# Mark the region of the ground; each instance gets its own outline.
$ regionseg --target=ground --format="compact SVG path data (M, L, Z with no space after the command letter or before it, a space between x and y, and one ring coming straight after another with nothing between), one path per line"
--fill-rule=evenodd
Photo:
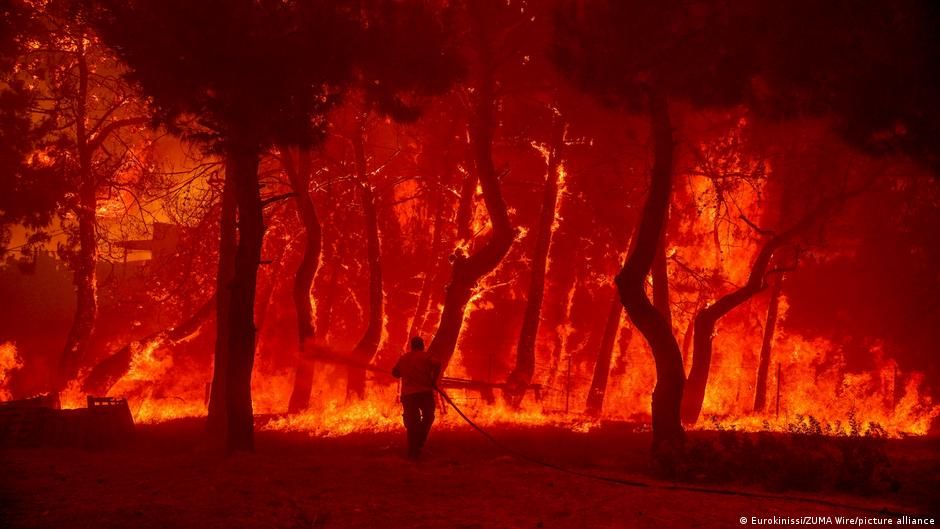
M401 432L357 434L336 438L310 438L298 433L258 432L256 452L226 458L210 455L201 446L197 420L139 427L137 441L126 449L103 451L56 448L1 450L0 460L0 527L7 528L292 528L425 528L740 527L740 517L874 515L876 510L925 515L938 503L938 442L934 439L899 440L891 445L892 463L899 469L900 489L862 497L833 492L768 491L758 486L720 485L758 497L659 488L670 484L650 478L648 467L648 434L607 431L576 433L554 428L496 428L494 434L509 445L576 470L658 484L654 487L630 487L582 477L511 458L469 429L433 431L424 460L415 463L402 457L403 441ZM816 499L845 506L819 504Z

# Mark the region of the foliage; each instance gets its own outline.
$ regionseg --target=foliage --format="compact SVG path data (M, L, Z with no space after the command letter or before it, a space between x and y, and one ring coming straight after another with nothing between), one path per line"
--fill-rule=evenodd
M850 0L838 0L820 4L811 0L781 3L757 3L744 0L697 2L693 9L680 0L654 2L630 1L564 2L557 16L556 61L579 86L613 104L636 109L642 104L646 89L654 88L665 96L688 101L701 108L745 104L766 118L826 116L850 143L873 152L905 152L935 170L939 161L933 150L940 136L940 106L932 95L940 91L940 79L934 66L940 59L940 42L935 31L940 11L931 3L914 0L861 6Z
M437 93L449 87L452 68L443 47L443 35L431 15L417 2L376 2L371 10L359 10L357 2L220 0L193 2L186 0L98 0L95 12L96 27L131 69L130 77L157 103L156 119L176 130L212 144L224 140L264 146L282 144L307 146L321 141L326 131L325 114L338 102L346 86L360 73L370 86L370 93L390 112L413 118L413 109L400 98L403 91L427 95ZM419 71L424 83L416 81L415 64L426 68Z
M836 490L869 494L895 490L898 486L887 451L887 437L883 428L876 423L870 423L863 429L854 416L850 414L848 431L842 430L839 425L822 422L811 415L799 417L788 425L788 433L765 431L756 433L744 432L722 426L716 421L716 432L693 436L688 443L684 460L678 471L679 479L710 483L736 482L760 485L771 490Z
M45 163L38 153L34 150L43 138L46 125L34 123L28 111L35 97L22 83L14 82L6 89L0 89L0 187L3 191L0 195L0 256L8 245L11 226L20 225L34 229L43 228L50 223L62 196L63 180L62 173ZM31 238L23 249L25 254L33 244L41 242L46 238L41 232Z

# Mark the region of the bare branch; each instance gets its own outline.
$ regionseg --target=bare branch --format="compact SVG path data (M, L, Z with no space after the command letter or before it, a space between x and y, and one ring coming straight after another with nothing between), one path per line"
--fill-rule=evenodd
M273 203L281 201L286 199L295 197L297 193L293 192L285 193L269 197L261 201L262 207L265 207Z

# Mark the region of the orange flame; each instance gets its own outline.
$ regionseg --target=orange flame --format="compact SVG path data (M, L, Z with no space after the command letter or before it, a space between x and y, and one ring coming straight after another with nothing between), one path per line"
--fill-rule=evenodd
M19 369L23 366L22 362L17 353L15 345L11 342L0 344L0 400L12 400L12 394L9 388L9 378L13 372Z

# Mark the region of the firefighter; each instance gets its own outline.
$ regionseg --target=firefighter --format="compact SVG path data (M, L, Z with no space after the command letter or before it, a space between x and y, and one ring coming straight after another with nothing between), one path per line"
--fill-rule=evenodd
M435 390L442 365L426 351L423 338L415 336L410 341L410 348L399 360L392 371L393 376L401 379L400 401L403 407L403 421L407 431L408 447L408 458L417 459L427 438L435 416Z

